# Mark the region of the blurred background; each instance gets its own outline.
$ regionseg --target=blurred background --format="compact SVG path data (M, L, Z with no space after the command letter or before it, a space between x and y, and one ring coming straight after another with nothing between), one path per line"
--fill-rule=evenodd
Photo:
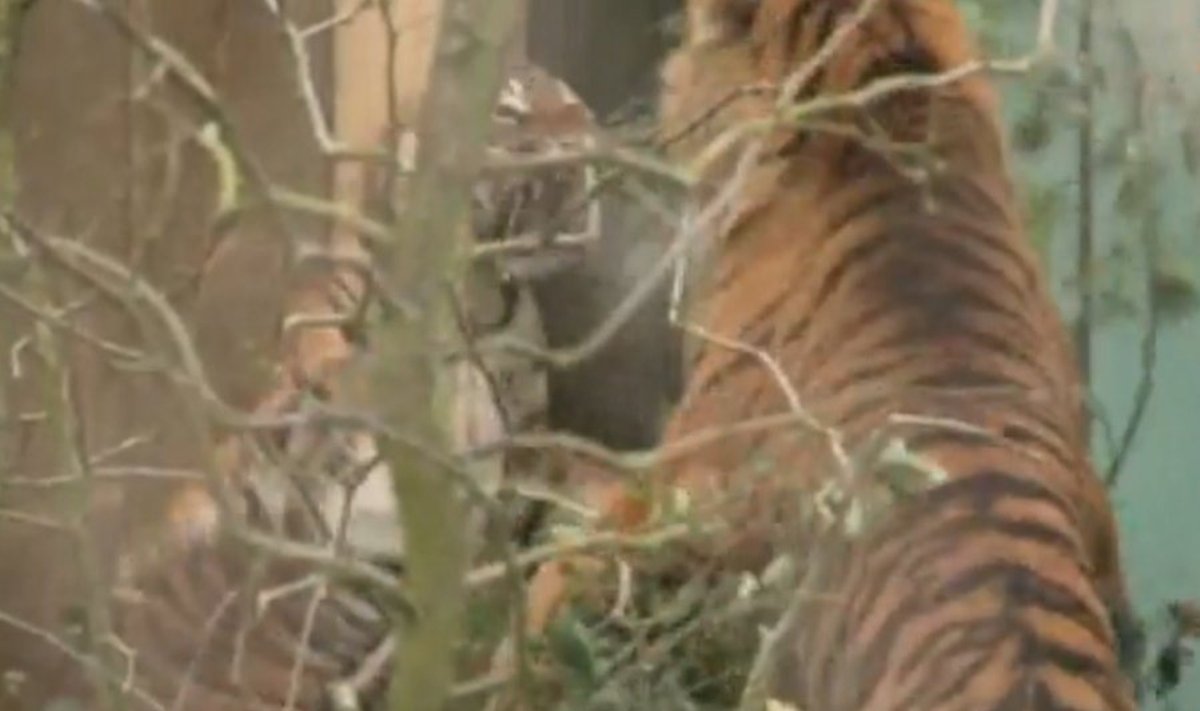
M1152 653L1170 632L1164 608L1169 601L1200 598L1200 319L1197 314L1200 267L1200 4L1193 0L1064 0L1060 5L1054 59L1032 75L1000 80L1030 229L1051 266L1058 297L1076 332L1094 396L1093 447L1098 468L1111 479L1123 536L1124 555L1139 612L1146 617ZM62 9L29 9L52 0L0 3L9 25L0 34L0 71L7 75L16 49L15 20L25 16L21 68L0 100L0 117L25 139L24 204L51 216L54 227L119 240L104 219L125 211L153 212L141 198L97 193L94 187L133 178L112 168L144 160L118 139L129 126L103 123L106 95L91 77L124 71L111 36L63 31ZM679 0L529 0L525 40L528 56L568 82L603 124L615 132L653 120L658 63L679 37ZM573 369L549 374L545 417L551 426L589 436L619 450L646 447L656 440L661 417L679 390L679 343L663 319L666 295L659 292L599 355ZM606 197L606 235L589 259L531 285L545 338L552 345L572 344L598 324L642 275L667 234L661 223L634 204ZM254 291L273 287L279 256L266 238L243 240L250 252L226 278L198 241L174 246L146 241L148 269L175 260L216 266L184 302L196 320L202 355L219 363L234 342L276 353L264 335L279 318L279 294ZM251 139L262 144L267 168L301 190L327 181L294 91L272 83L280 63L292 61L280 47L259 47L243 35L236 64L216 55L207 69L222 82ZM1041 0L961 0L993 56L1014 58L1032 50ZM132 415L123 398L93 416L107 428L102 438L121 439L131 422L160 424L177 413L149 383L130 386L154 406ZM1164 698L1147 700L1147 711L1200 709L1200 674L1184 672L1180 687ZM260 372L218 368L217 388L233 402L251 402ZM189 31L202 23L178 7L159 27L193 50L218 41ZM192 224L212 200L203 190L184 191L172 224ZM0 205L14 198L11 143L0 137ZM130 122L164 143L179 139L148 109ZM186 436L176 432L160 454L175 465L189 458ZM240 19L242 32L262 32L263 15L215 2ZM17 317L1 309L0 346L11 352ZM97 153L61 137L86 132L109 153ZM230 299L265 307L229 321ZM319 18L321 2L295 2L296 11ZM329 47L313 45L314 66L328 59ZM32 108L10 123L14 100ZM265 231L252 220L243 226L246 234ZM206 168L180 177L186 187ZM99 107L92 113L70 110L77 104ZM15 412L15 394L0 409ZM314 219L297 229L320 231ZM91 41L96 51L71 51ZM180 277L181 293L195 285Z

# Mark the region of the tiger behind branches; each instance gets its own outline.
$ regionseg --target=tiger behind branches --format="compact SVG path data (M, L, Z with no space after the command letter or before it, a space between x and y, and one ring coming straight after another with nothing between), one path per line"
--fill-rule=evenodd
M309 252L314 259L289 300L291 333L277 379L257 403L254 416L293 422L286 428L224 432L215 445L208 478L189 481L174 490L164 510L144 511L146 533L121 540L111 594L111 639L96 643L109 663L105 671L82 651L33 632L0 638L0 649L21 663L1 670L0 711L58 708L107 709L95 687L98 673L126 708L183 711L249 711L253 709L377 709L385 707L393 653L389 638L395 626L413 621L404 590L403 539L387 468L370 433L324 417L333 411L360 412L371 402L359 361L368 354L357 324L335 316L361 313L360 269L342 267L346 255L366 258L354 234L335 235ZM502 262L502 268L520 276L553 269L555 240L594 227L592 213L561 215L592 182L590 166L481 176L474 186L474 222L481 245L536 236L547 241L546 249L527 249ZM582 103L558 79L534 65L511 66L493 115L492 157L536 158L573 148L587 115ZM457 397L449 404L450 438L458 450L498 440L506 426L500 408L519 425L541 406L529 367L488 358L488 374L471 359L450 364ZM513 312L496 319L491 311L516 312L503 292L477 268L464 290L464 325L476 339L521 328ZM69 609L72 635L83 635L86 615L82 603ZM493 488L494 463L475 462L480 487ZM474 543L483 524L476 515L462 523ZM376 188L370 208L393 197ZM385 180L363 182L381 189Z
M789 411L810 424L729 435L673 461L650 490L684 492L689 509L725 520L726 532L706 540L701 554L730 568L759 568L783 547L804 551L803 598L781 640L770 695L780 703L807 711L909 711L1005 709L1127 710L1135 707L1119 649L1130 615L1111 504L1090 463L1085 436L1084 390L1067 334L1020 221L995 97L983 73L962 71L979 57L953 0L689 0L687 39L665 66L664 128L680 159L695 160L724 136L758 122L761 152L706 161L704 194L717 200L733 180L739 197L711 261L713 271L695 316L702 332L683 400L668 426L667 441ZM646 526L660 506L616 483L596 497L613 526ZM565 594L564 569L554 563L539 570L529 594L531 626L545 625ZM922 77L900 91L879 85L900 76ZM782 105L825 108L788 113Z

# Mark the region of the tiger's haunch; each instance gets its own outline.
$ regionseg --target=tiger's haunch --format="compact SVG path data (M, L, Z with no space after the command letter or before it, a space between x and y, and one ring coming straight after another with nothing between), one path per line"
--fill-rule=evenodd
M696 319L709 331L751 347L736 349L709 340L698 344L684 399L668 427L667 439L789 409L785 390L753 350L770 355L783 370L806 408L845 437L846 450L859 453L903 419L900 442L908 456L944 478L893 503L833 553L816 545L812 527L801 526L796 502L825 489L839 468L824 438L782 430L723 440L691 455L670 472L669 481L702 498L746 487L748 495L721 510L744 536L729 549L778 551L780 541L798 542L822 568L810 581L818 595L800 613L775 676L774 696L805 711L1125 710L1135 708L1116 637L1130 617L1111 505L1088 459L1082 385L1069 339L1021 223L994 94L985 73L966 70L979 59L970 33L951 0L690 0L686 43L664 68L663 121L681 159L695 159L722 131L773 116L776 88L795 84L797 103L809 105L761 133L762 154L743 179L737 217L716 248ZM854 480L867 482L841 499L852 504L887 485L885 467L874 458ZM708 162L706 195L735 177L732 158ZM768 475L751 475L745 463L752 457L768 462ZM909 86L879 89L902 75Z

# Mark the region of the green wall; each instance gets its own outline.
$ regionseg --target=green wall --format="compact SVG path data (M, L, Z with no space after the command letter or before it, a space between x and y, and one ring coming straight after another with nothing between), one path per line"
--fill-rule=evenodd
M1155 0L1152 9L1142 0L1112 0L1095 5L1093 32L1096 67L1094 95L1095 257L1091 282L1097 311L1092 340L1092 380L1097 409L1108 426L1098 421L1092 437L1097 465L1106 469L1133 410L1144 375L1143 356L1149 319L1149 275L1158 309L1151 395L1113 493L1123 536L1125 561L1139 612L1148 617L1151 651L1165 636L1164 604L1180 598L1200 598L1200 321L1195 314L1195 277L1200 274L1200 47L1200 6L1192 0ZM1004 82L1005 105L1018 155L1016 168L1030 208L1030 223L1048 258L1065 313L1074 320L1080 312L1077 260L1079 238L1080 72L1076 61L1082 1L1065 2L1056 35L1065 60L1059 69ZM1020 55L1032 45L1039 0L964 0L983 30L990 49L1002 56ZM1200 670L1193 670L1168 701L1147 700L1144 711L1200 709Z

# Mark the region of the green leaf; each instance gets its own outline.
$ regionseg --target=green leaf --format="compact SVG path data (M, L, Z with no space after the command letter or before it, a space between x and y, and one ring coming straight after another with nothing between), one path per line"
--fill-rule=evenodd
M546 635L547 645L552 657L568 671L576 683L587 688L595 688L599 680L599 665L594 647L594 643L585 627L571 614L564 614L551 624Z
M1155 307L1164 318L1175 320L1182 320L1195 312L1200 302L1200 287L1195 276L1176 263L1163 261L1154 266L1151 273L1151 288Z
M1063 202L1062 189L1056 186L1042 186L1032 183L1026 185L1025 198L1029 239L1045 261L1061 216Z
M1047 103L1043 96L1039 94L1035 99L1032 107L1025 115L1018 119L1014 127L1014 142L1017 148L1027 153L1037 152L1045 148L1051 141L1053 134Z

